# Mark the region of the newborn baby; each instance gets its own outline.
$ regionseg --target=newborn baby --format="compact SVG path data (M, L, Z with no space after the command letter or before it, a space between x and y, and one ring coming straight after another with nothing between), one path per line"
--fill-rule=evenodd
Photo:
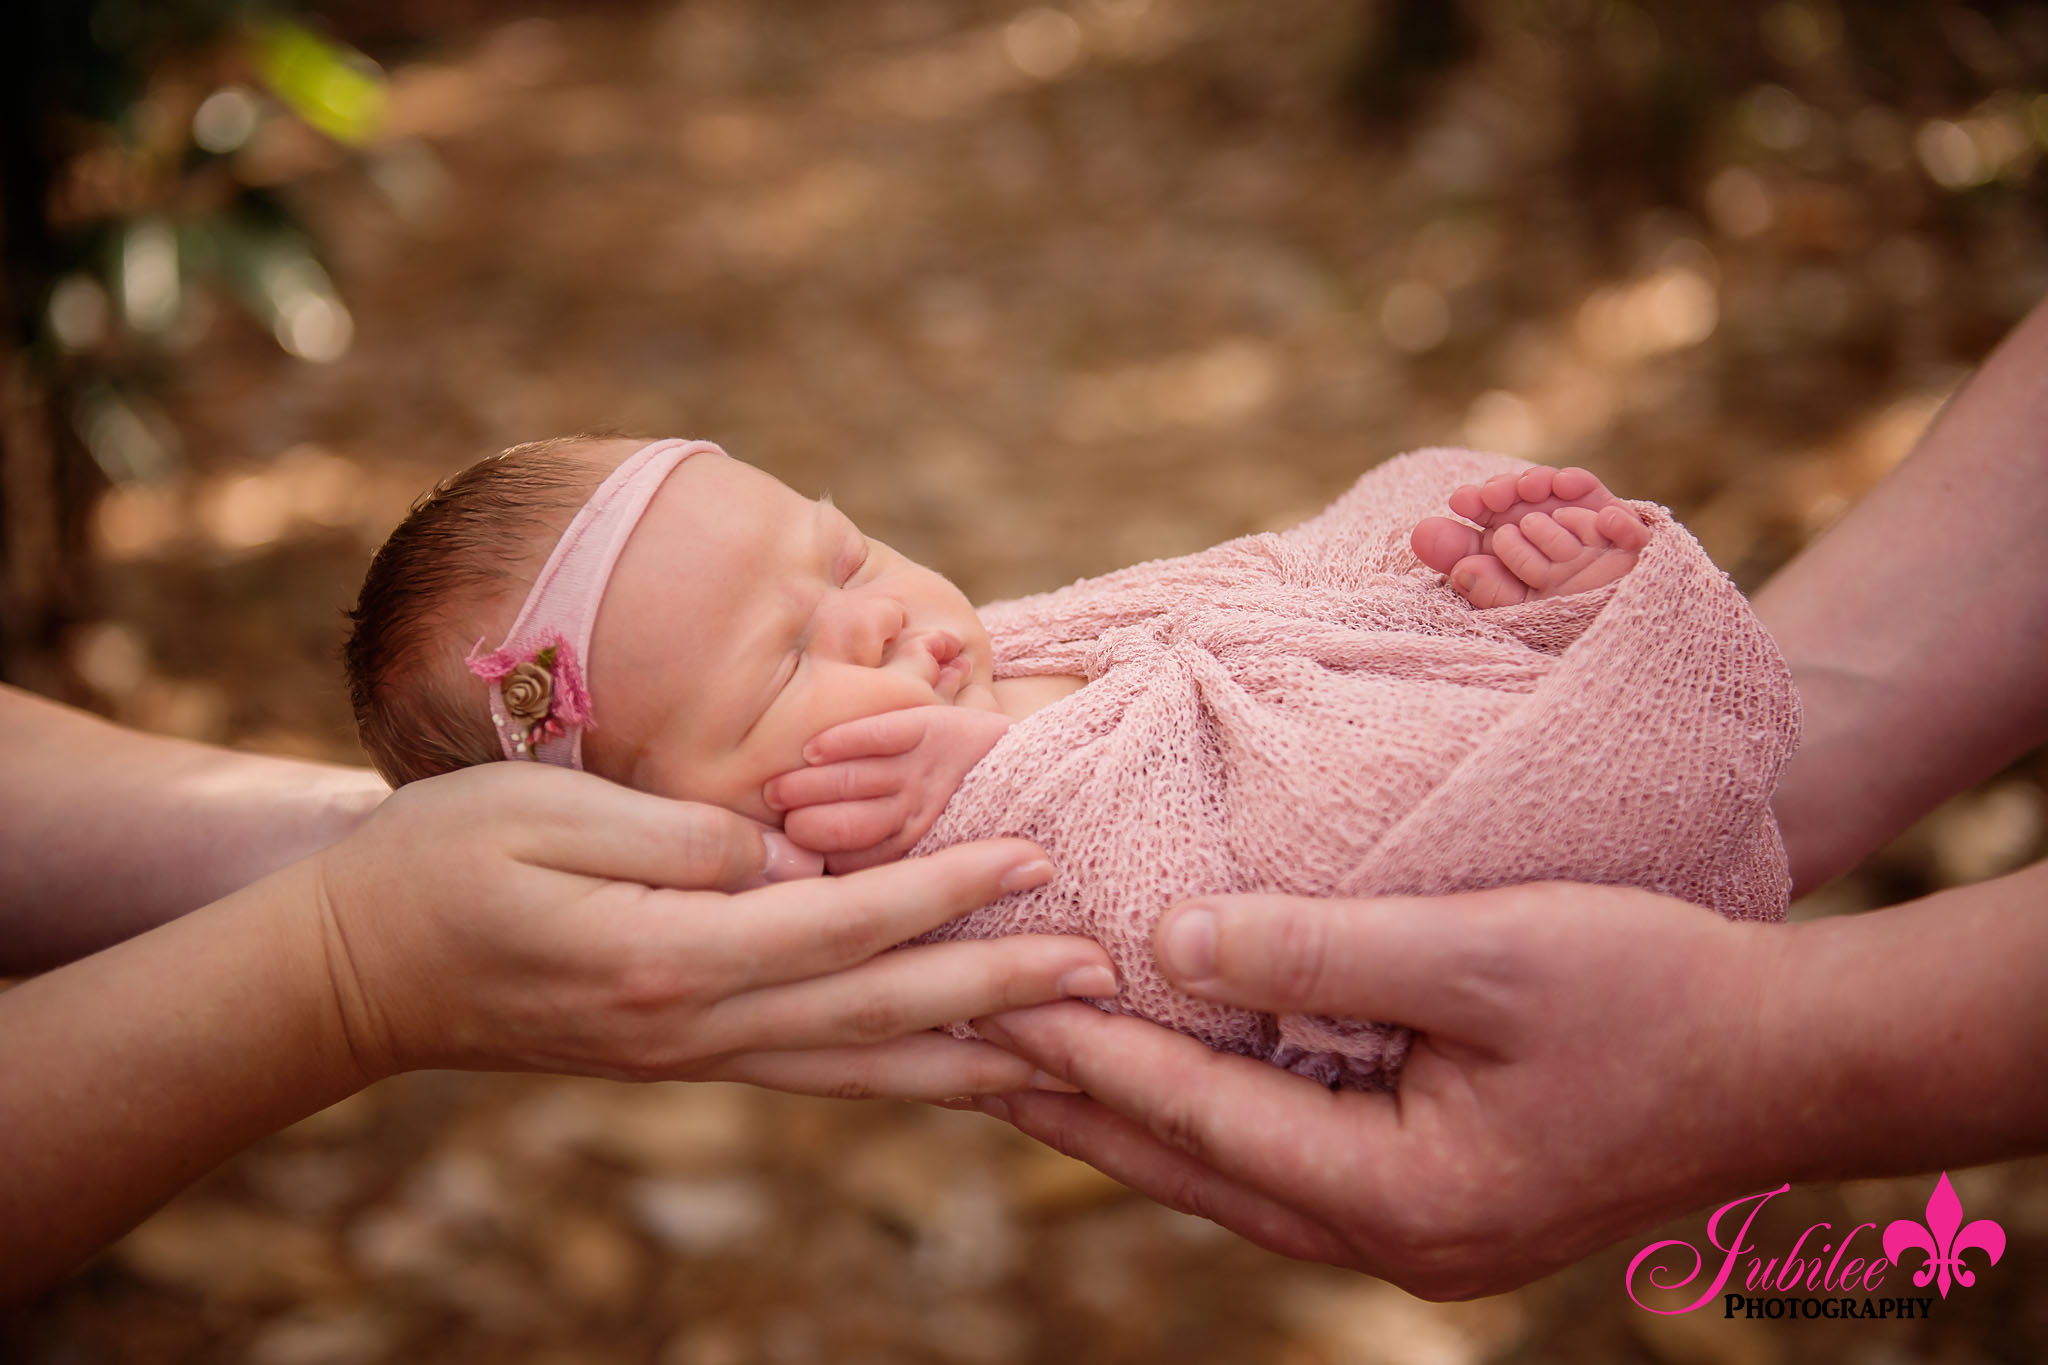
M1419 452L1374 469L1330 509L1299 527L1129 569L977 613L951 583L862 535L843 514L702 443L584 440L521 448L457 475L422 504L379 553L365 582L347 655L360 730L381 771L394 782L504 757L577 765L643 790L731 806L830 854L835 870L998 833L1036 839L1061 871L1054 881L946 925L939 937L1030 931L1090 933L1118 958L1119 1007L1339 1085L1389 1084L1406 1036L1383 1026L1224 1009L1171 993L1150 958L1149 927L1174 900L1200 892L1432 893L1552 877L1645 885L1746 918L1782 915L1788 881L1768 800L1796 730L1796 705L1781 660L1732 587L1662 512L1623 505L1582 470L1549 471L1468 452ZM1448 502L1467 522L1427 516Z

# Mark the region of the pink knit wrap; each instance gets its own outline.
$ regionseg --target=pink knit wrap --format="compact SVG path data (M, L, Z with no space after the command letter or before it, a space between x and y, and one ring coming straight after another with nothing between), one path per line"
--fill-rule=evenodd
M1060 871L1046 887L1009 896L930 935L952 939L1030 932L1087 934L1112 952L1124 985L1114 1007L1345 1088L1389 1087L1406 1052L1408 1032L1387 1025L1261 1014L1198 1001L1170 990L1152 959L1151 931L1166 908L1194 894L1268 891L1320 896L1436 894L1548 879L1628 885L1678 896L1742 920L1782 919L1790 889L1785 854L1768 802L1798 736L1799 702L1779 652L1738 591L1663 509L1635 503L1654 533L1631 573L1595 592L1498 609L1470 608L1412 555L1408 533L1458 486L1525 465L1463 450L1423 450L1376 467L1322 514L1286 532L1248 536L1184 558L1156 561L981 610L995 642L997 677L1075 673L1090 684L1013 726L966 780L915 853L998 834L1038 841Z

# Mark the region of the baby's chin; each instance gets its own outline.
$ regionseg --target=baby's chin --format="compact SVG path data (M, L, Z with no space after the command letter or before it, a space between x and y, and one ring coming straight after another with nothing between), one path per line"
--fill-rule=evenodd
M950 700L938 703L983 711L998 712L1002 709L994 692L992 684L986 681L970 681L961 687Z

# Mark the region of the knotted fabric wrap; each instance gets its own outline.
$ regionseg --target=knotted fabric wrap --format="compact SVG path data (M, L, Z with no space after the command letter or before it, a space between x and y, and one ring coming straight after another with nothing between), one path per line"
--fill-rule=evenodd
M670 439L646 445L625 460L604 480L565 530L536 579L503 644L489 654L481 653L482 640L466 659L470 671L489 682L491 716L505 759L531 758L562 767L582 769L582 732L592 724L585 680L591 637L607 583L619 556L651 500L672 471L693 454L722 451L710 442ZM503 694L502 679L552 645L561 653L554 671L555 687L564 692L571 722L561 733L528 741L528 728L512 716Z
M1407 1051L1408 1032L1387 1025L1257 1013L1196 1000L1171 990L1153 962L1151 931L1173 903L1201 893L1276 892L1315 896L1432 895L1547 879L1635 886L1684 898L1739 920L1782 919L1790 888L1785 852L1768 803L1798 734L1799 702L1781 655L1738 591L1662 508L1632 503L1654 532L1634 568L1615 584L1583 594L1482 611L1463 602L1411 553L1409 532L1457 487L1525 464L1459 450L1424 450L1381 465L1310 522L981 609L994 640L997 678L1071 673L1090 684L1014 725L973 770L914 854L993 835L1022 835L1046 848L1059 873L1046 887L1010 895L927 936L936 940L1029 932L1087 934L1112 952L1123 984L1114 1007L1344 1088L1389 1088Z

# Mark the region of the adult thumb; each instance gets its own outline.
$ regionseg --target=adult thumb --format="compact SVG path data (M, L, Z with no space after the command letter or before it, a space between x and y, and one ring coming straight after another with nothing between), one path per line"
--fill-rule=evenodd
M1275 1013L1309 1013L1392 1022L1460 1037L1482 1022L1471 1007L1483 1002L1470 987L1480 984L1480 958L1472 947L1477 926L1466 896L1336 900L1278 895L1207 896L1171 909L1154 932L1154 953L1174 986L1201 999Z
M525 787L546 789L550 817L528 833L522 851L529 862L599 879L678 889L735 891L822 872L822 859L794 845L782 833L729 810L637 792L579 773L531 770Z

